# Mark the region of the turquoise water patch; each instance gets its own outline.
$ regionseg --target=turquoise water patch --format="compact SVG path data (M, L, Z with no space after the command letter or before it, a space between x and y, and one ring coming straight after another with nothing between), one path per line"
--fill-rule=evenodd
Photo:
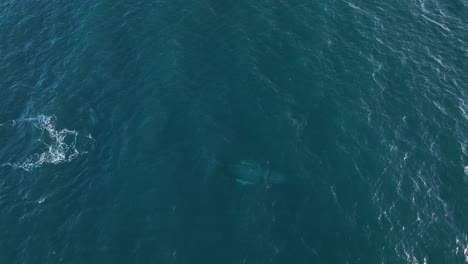
M336 0L308 1L302 0L170 1L136 0L5 0L0 2L0 263L101 263L306 264L443 263L468 264L468 0L412 0L402 1Z

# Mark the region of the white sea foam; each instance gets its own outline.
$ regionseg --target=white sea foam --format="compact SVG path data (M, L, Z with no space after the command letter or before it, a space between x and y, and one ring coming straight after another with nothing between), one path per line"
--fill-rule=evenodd
M57 130L55 127L55 116L50 116L40 115L36 117L14 120L1 124L4 126L9 126L13 128L20 124L30 124L35 129L39 130L42 133L36 141L41 143L42 147L37 151L26 156L18 161L11 161L1 164L1 166L8 166L29 171L39 167L44 164L58 164L72 161L82 154L86 154L94 142L94 140L91 135L84 136L87 142L84 143L85 150L80 148L77 143L80 135L76 130L65 129Z
M459 256L462 256L465 262L468 263L468 236L466 235L462 235L464 236L458 237L456 239L456 243L455 241L456 246L455 250L455 254Z
M468 247L467 245L464 249L464 254L465 262L467 262L468 264Z
M42 204L46 199L46 197L44 196L40 198L37 202L38 204Z
M468 108L468 104L465 100L461 99L459 103L459 107L458 107L460 111L460 112L465 119L468 120L468 112L467 114Z

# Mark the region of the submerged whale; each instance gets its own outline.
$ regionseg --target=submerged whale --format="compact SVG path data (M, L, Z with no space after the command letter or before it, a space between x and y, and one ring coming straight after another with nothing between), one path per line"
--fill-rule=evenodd
M269 164L263 165L259 163L254 161L250 161L242 160L237 164L233 166L233 173L235 177L236 182L242 185L253 185L264 182L271 184L282 184L286 182L286 177L270 168Z

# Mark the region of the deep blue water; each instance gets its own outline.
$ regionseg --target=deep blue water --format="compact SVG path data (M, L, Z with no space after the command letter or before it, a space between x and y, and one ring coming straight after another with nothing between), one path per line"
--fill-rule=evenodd
M468 263L468 1L462 0L357 1L353 0L226 1L92 0L74 1L6 0L0 2L0 263L327 263Z

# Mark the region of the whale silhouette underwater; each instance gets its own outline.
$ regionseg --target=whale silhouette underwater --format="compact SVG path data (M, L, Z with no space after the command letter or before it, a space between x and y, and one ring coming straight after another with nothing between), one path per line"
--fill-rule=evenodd
M282 184L286 183L287 179L284 175L272 169L269 163L263 164L253 161L242 160L237 164L229 166L229 172L234 178L236 182L242 185L255 185L260 183L273 184Z

